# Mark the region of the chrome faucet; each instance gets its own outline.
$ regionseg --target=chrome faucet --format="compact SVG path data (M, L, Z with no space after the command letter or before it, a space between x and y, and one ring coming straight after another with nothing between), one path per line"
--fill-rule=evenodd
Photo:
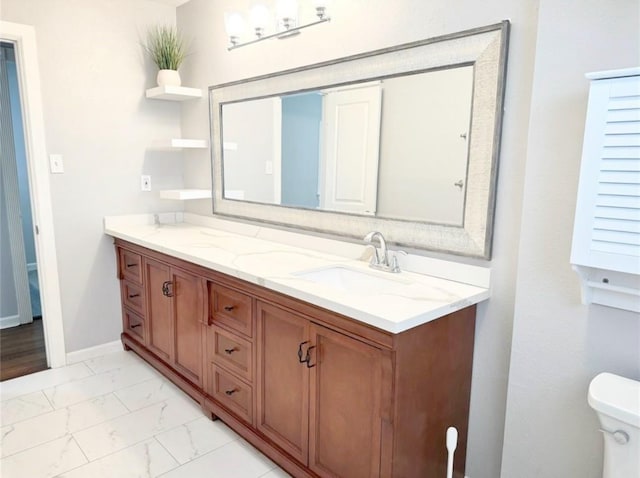
M397 260L397 252L406 255L406 252L402 251L393 252L388 250L384 236L379 231L373 231L364 236L364 241L371 245L374 249L374 253L369 264L371 268L389 272L398 273L401 271ZM374 240L378 241L380 247L375 247Z

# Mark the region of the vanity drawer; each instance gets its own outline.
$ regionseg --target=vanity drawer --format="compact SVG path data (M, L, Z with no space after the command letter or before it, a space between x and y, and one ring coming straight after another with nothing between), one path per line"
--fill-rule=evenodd
M215 326L210 326L207 331L207 343L209 360L225 368L250 382L252 381L252 366L253 360L252 343L220 328Z
M142 259L141 255L121 248L119 250L119 260L120 278L134 282L138 284L142 284Z
M253 423L253 400L252 387L241 380L235 377L212 364L210 368L209 388L208 392L213 398L232 411L249 423Z
M145 342L145 322L143 318L137 314L131 311L124 307L123 312L123 327L124 331L133 337L137 339L143 343Z
M121 287L122 301L125 306L130 308L140 315L145 315L145 309L144 292L142 286L123 279L121 282Z
M252 301L251 297L238 291L217 284L210 281L208 285L209 291L209 324L222 324L249 337L253 337L252 316Z

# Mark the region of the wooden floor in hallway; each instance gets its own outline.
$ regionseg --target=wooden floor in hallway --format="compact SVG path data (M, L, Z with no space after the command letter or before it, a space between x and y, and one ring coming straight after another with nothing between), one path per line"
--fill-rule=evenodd
M42 319L36 319L31 324L27 324L0 330L0 381L2 381L48 369L47 365Z

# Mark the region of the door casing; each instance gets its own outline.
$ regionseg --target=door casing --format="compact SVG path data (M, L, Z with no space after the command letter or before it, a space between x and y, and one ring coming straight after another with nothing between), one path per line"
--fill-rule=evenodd
M39 271L39 277L42 307L43 324L48 364L52 369L66 365L66 356L60 291L52 209L42 101L35 28L31 26L4 21L0 21L0 39L15 44L15 50L22 109L30 193L34 226L36 230L35 239L36 255Z

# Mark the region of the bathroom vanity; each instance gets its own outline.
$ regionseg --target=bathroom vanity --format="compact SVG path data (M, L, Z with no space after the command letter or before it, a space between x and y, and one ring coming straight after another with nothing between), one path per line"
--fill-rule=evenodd
M509 21L216 86L209 87L212 168L213 218L179 213L105 219L105 232L115 238L122 303L124 347L135 351L201 404L206 414L222 420L294 477L392 478L437 478L447 476L447 428L456 427L458 434L453 477L464 478L475 324L476 304L488 298L488 268L424 257L388 258L379 231L397 246L490 259L508 41ZM410 261L426 274L373 271L363 258L365 244L352 242L365 236L380 238L378 263L393 271ZM281 231L263 225L270 224L311 234ZM347 237L348 243L316 236ZM296 115L299 107L304 112L304 123ZM346 104L351 114L339 114Z
M393 274L369 270L365 262L185 222L165 225L106 219L105 230L115 241L122 301L123 345L137 353L202 405L205 413L224 422L295 477L438 477L446 475L445 429L455 425L459 433L454 476L464 477L476 303L489 297L487 289L407 272ZM358 289L359 280L343 281L350 274L363 279L367 290Z

